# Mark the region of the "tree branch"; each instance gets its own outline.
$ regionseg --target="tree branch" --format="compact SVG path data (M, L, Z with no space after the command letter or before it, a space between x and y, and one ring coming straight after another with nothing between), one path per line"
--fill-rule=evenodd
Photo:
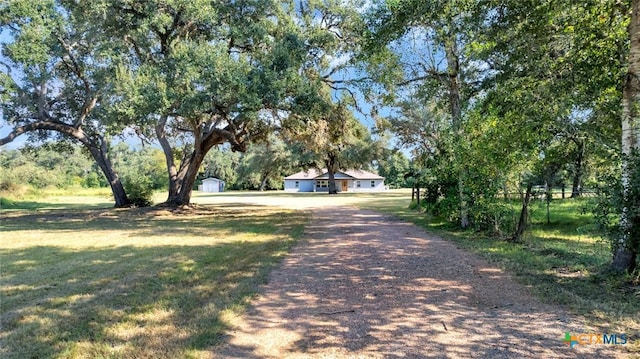
M435 79L442 82L446 83L449 79L449 74L436 71L432 70L428 70L426 74L403 81L396 83L396 85L401 86L405 86L412 83L421 81L429 79Z
M72 46L66 43L66 41L59 36L55 37L65 50L71 62L70 66L63 57L62 62L82 81L86 92L89 93L90 91L90 85L79 65L77 60L74 55L72 51Z
M79 128L84 122L88 115L95 106L98 100L97 96L89 96L92 92L91 85L89 81L86 77L76 58L73 53L72 48L73 46L68 44L61 36L57 36L57 40L65 50L71 62L70 66L63 57L62 61L69 70L77 76L83 83L85 91L85 97L80 114L73 125L75 128Z
M372 78L370 77L362 77L353 79L349 79L337 80L331 79L328 77L332 74L328 74L322 77L322 81L328 84L342 84L347 83L347 84L359 82L368 81L372 80Z
M8 64L3 61L0 60L0 65L1 65L5 66L7 71L6 72L7 76L11 77L12 69L12 67ZM13 81L13 78L12 79Z
M58 122L50 121L40 121L21 126L16 127L6 136L0 139L0 146L4 145L11 142L19 136L28 132L43 130L55 131L74 137L82 142L86 142L86 136L83 131L70 125Z
M358 104L355 93L350 89L346 87L338 86L334 86L333 84L329 83L328 82L328 86L332 89L336 91L346 91L349 95L353 101L353 105L356 109L357 110L362 113L362 111Z

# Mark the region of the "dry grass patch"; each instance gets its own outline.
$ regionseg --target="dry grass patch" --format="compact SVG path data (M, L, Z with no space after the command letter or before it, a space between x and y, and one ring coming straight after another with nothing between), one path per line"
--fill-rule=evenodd
M308 219L307 213L274 208L251 206L203 207L173 211L166 209L131 209L4 211L0 220L0 233L3 239L0 244L0 324L0 358L53 357L166 358L207 356L209 348L219 342L231 318L241 312L265 278L269 268L280 260L301 234Z

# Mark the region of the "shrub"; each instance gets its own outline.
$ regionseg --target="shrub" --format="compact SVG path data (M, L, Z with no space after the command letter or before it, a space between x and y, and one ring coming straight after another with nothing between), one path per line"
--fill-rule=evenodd
M93 172L89 172L83 179L82 182L82 186L86 188L97 188L101 186L100 179L97 173Z
M138 207L146 207L151 205L153 192L153 183L147 176L130 174L130 175L124 177L122 181L128 197L132 204Z
M495 236L501 236L505 233L512 233L515 229L516 216L511 204L502 199L493 198L491 199L483 199L476 201L470 209L470 216L475 230L480 231L485 231Z

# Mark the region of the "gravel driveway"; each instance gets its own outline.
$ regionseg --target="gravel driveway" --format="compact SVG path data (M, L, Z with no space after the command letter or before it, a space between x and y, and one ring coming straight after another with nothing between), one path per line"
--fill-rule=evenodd
M576 346L570 349L562 340L565 332L578 333L592 332L582 319L570 316L560 308L542 304L501 270L414 225L374 212L345 207L314 209L313 222L306 230L305 236L277 269L272 272L268 282L245 315L234 323L225 343L215 349L215 356L222 358L596 358L622 357L621 350L611 346Z

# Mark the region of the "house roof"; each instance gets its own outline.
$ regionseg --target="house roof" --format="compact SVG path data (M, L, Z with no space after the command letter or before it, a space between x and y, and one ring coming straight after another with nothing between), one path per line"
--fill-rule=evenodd
M317 169L308 169L308 170L299 172L289 176L285 177L286 180L300 180L323 179L328 179L328 173L326 169L322 169L322 171L318 171ZM361 170L346 170L344 171L337 171L336 174L341 174L354 179L359 180L384 179L384 178L376 174L369 172Z
M284 178L287 179L297 180L302 179L313 179L318 176L322 174L324 172L320 172L316 169L311 168L305 171L301 171L299 172L286 177Z
M342 172L352 177L355 179L384 179L384 177L378 175L373 173L361 170L348 170Z

